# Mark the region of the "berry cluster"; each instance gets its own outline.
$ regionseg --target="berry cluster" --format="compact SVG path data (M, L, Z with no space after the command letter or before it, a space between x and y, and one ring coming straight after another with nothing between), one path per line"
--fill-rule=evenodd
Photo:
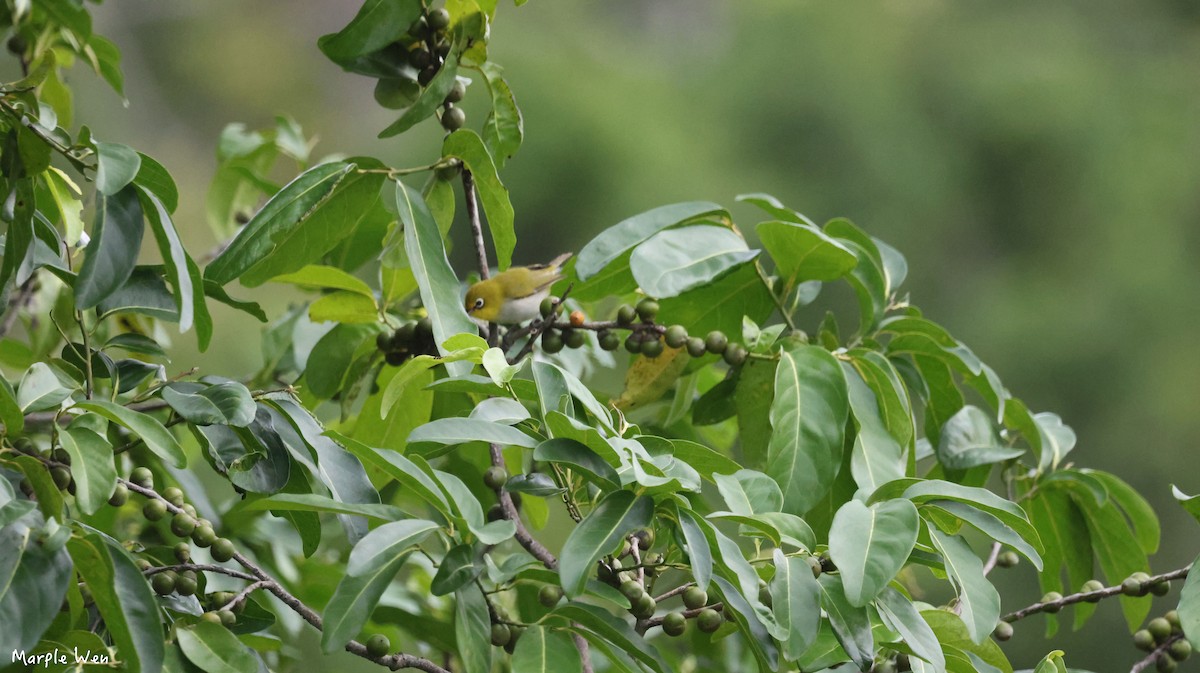
M433 333L432 322L428 317L416 321L406 322L391 332L382 332L376 335L376 347L383 353L386 363L391 366L400 366L411 356L423 354L437 354Z
M374 92L375 99L382 106L391 109L401 109L411 105L440 71L451 51L452 46L448 30L452 18L445 8L425 10L409 27L405 34L385 50L393 61L403 64L392 77L383 77L378 80ZM462 127L466 120L465 112L455 105L465 97L465 81L457 78L442 103L441 124L449 132Z
M1150 620L1143 629L1136 631L1133 635L1134 644L1139 650L1154 653L1154 661L1157 671L1168 673L1175 670L1178 663L1190 657L1193 648L1188 640L1184 638L1178 613L1173 609L1163 615Z

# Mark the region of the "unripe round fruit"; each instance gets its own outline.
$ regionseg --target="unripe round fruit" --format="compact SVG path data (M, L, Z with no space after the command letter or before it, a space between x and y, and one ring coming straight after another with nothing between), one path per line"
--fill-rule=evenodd
M724 353L729 343L728 338L723 332L715 330L706 335L705 342L706 350L710 353L719 355Z
M465 96L465 86L463 82L456 78L455 82L444 100L444 103L459 103Z
M656 316L660 308L658 302L649 298L644 298L636 305L636 313L643 321L652 322Z
M176 575L171 571L166 571L155 574L151 578L151 585L154 591L160 595L167 595L173 593L175 589Z
M664 616L662 623L662 628L665 633L670 636L675 637L682 635L686 631L687 625L687 620L682 613L676 612L671 612Z
M385 353L384 359L387 365L394 367L397 367L403 364L407 359L409 354L407 352L397 351L389 351Z
M581 311L575 310L570 313L568 317L570 324L574 327L580 327L585 323L586 319L585 315Z
M608 330L601 330L597 336L600 348L606 351L615 351L620 345L620 339L618 335Z
M687 329L680 325L673 325L666 330L664 337L666 345L672 348L680 348L686 345L688 338Z
M1156 642L1160 644L1170 637L1171 633L1171 625L1164 617L1157 617L1149 621L1146 628L1154 638Z
M192 534L192 540L198 547L205 548L212 546L218 539L211 525L206 525L203 522L198 524Z
M697 626L703 633L712 633L720 628L724 620L721 614L712 609L704 609L696 616Z
M656 607L656 602L649 594L643 593L632 606L631 613L636 617L640 619L648 619L654 614Z
M1008 550L999 554L997 558L996 565L1002 568L1011 568L1017 566L1019 563L1019 557L1015 551Z
M1042 597L1040 602L1044 604L1051 604L1055 603L1063 598L1061 593L1052 591L1047 593ZM1047 605L1041 611L1052 614L1059 612L1062 606L1055 604L1053 605Z
M219 615L214 611L209 611L201 614L201 619L208 622L219 625L222 623Z
M432 65L434 59L432 54L422 45L419 45L408 53L408 62L415 70L421 70Z
M556 301L554 297L548 296L540 302L539 309L540 315L543 317L548 317L556 310Z
M71 482L71 476L70 472L67 468L59 466L51 469L50 474L55 485L59 490L63 490L67 488Z
M428 85L436 75L439 69L434 65L431 65L419 71L417 80L419 85L423 87Z
M1136 648L1148 652L1155 650L1156 644L1153 636L1147 629L1140 629L1133 634L1133 640Z
M1001 642L1008 641L1013 635L1013 628L1010 623L1001 621L997 625L994 630L992 635L996 640Z
M1167 654L1176 661L1183 661L1191 656L1193 649L1189 641L1181 638L1171 643L1168 647Z
M542 334L541 340L541 344L543 352L552 354L560 352L563 348L565 344L560 334L552 330L548 330Z
M563 332L563 339L567 347L573 349L577 349L583 346L586 340L585 333L580 330L570 329Z
M489 508L486 517L488 523L501 520L505 518L503 507L498 503Z
M172 517L171 528L172 533L180 537L188 537L195 530L196 524L195 520L185 512L181 512Z
M442 30L450 25L450 14L445 8L439 8L430 12L427 16L427 23L429 27L435 30Z
M68 466L71 464L70 454L65 449L58 447L53 450L52 455L53 460Z
M383 634L374 634L365 642L368 654L373 657L381 657L387 654L391 649L391 644L389 639Z
M1176 662L1166 653L1162 653L1157 656L1155 664L1156 670L1162 673L1172 673L1176 668Z
M487 469L482 477L485 485L492 490L496 490L502 487L506 482L509 476L503 467L494 466Z
M1177 610L1170 610L1162 616L1171 624L1173 633L1177 634L1182 633L1181 624Z
M19 452L28 455L34 456L39 454L36 444L29 437L20 437L13 441L14 448Z
M627 352L635 354L641 352L641 340L637 334L638 333L632 333L624 340L624 346Z
M1150 592L1156 596L1163 596L1169 593L1171 588L1169 580L1155 583L1150 586Z
M637 540L639 548L644 551L650 549L653 545L655 541L655 534L652 529L646 528L648 529L641 529L634 533L634 536Z
M732 366L736 366L741 364L747 359L748 354L745 348L739 344L732 344L728 346L723 354L723 358L726 363Z
M225 538L219 538L212 545L210 552L214 560L221 562L230 560L233 556L235 549L231 541Z
M387 332L381 332L376 335L376 349L385 353L391 350L391 335Z
M692 610L701 608L708 604L708 597L706 592L697 586L691 586L684 592L682 597L685 607Z
M1136 597L1144 595L1144 591L1141 582L1132 577L1126 577L1121 584L1121 593L1127 596Z
M444 129L451 132L460 129L465 125L466 117L465 111L461 107L449 106L444 111L441 117L441 123Z
M504 624L493 624L491 628L491 643L495 646L503 646L507 644L511 638L510 628Z
M392 335L392 341L391 346L393 350L405 349L412 345L416 335L418 323L415 321L405 323L395 329Z
M165 502L156 499L152 499L147 502L143 508L143 514L146 519L150 521L157 521L162 519L167 513L167 506Z
M182 574L176 579L175 586L175 591L182 596L189 596L194 595L198 587L198 584L193 572L190 576Z
M622 594L634 604L645 592L641 584L633 580L627 580L620 585L619 589Z
M136 558L135 561L135 566L138 570L143 572L150 569L152 565L147 559L143 558Z
M806 560L812 571L814 578L819 578L822 572L822 565L820 559L814 556L808 556Z
M541 588L538 595L538 599L541 604L547 608L551 608L558 604L562 597L563 593L560 587L553 585L546 585Z
M153 489L153 474L147 467L137 467L131 472L129 481L143 488L149 489Z
M123 506L127 502L129 492L127 487L122 483L118 483L112 495L109 499L108 504L115 507Z
M686 347L687 351L691 357L700 357L706 354L707 351L704 340L697 337L689 337L686 341Z
M1080 588L1080 592L1085 593L1091 593L1103 590L1105 587L1101 581L1093 579L1084 583ZM1088 602L1098 602L1102 598L1099 596L1095 596L1087 599Z
M220 618L223 625L227 627L235 625L237 621L236 615L231 610L219 610L217 614Z
M629 325L636 319L636 310L634 307L627 304L623 304L618 309L616 316L616 320L619 325Z
M181 542L176 544L173 550L175 559L181 563L188 563L190 559L190 545L186 542Z
M658 358L663 352L664 346L661 340L657 338L651 340L643 341L640 345L640 350L641 354L648 358Z
M178 487L171 486L163 490L160 494L166 501L177 507L183 507L185 503L184 494Z
M407 33L417 38L423 38L428 32L429 25L425 16L419 16L408 28Z

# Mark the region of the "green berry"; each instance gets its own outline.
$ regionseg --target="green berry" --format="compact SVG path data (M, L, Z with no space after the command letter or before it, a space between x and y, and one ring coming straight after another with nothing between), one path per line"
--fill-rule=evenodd
M389 639L383 634L375 634L366 640L366 646L368 654L372 657L381 657L389 653L391 649L391 644Z
M561 351L565 344L560 334L552 330L548 330L542 334L541 340L541 344L543 352L551 354L557 353Z
M173 517L171 523L171 532L180 537L185 537L190 536L195 529L196 525L195 519L190 516L185 512L180 512Z
M1150 585L1150 592L1156 596L1164 596L1170 592L1171 586L1169 581L1161 581Z
M427 19L423 15L415 19L409 27L407 31L408 34L416 38L422 38L427 34L429 26Z
M218 539L212 526L204 522L200 522L196 527L192 534L192 541L199 547L204 548L211 547Z
M640 350L641 354L648 358L657 358L662 354L664 349L663 342L657 338L652 338L654 339L643 341L640 345Z
M214 560L221 562L227 561L231 559L235 551L233 543L229 540L225 538L218 538L212 545L210 552Z
M438 68L434 65L429 65L429 66L419 71L417 80L420 86L424 87L428 85L437 74Z
M387 332L381 332L376 335L376 349L385 353L391 351L391 334Z
M662 623L662 628L665 633L670 636L675 637L682 635L686 630L687 624L687 620L681 612L671 612L664 616Z
M52 453L52 457L55 461L68 466L71 464L70 454L63 448L59 447L54 449Z
M1140 629L1133 634L1133 640L1136 648L1148 652L1152 651L1157 647L1153 636L1147 629Z
M632 324L635 319L637 314L635 308L627 304L623 304L618 309L616 319L618 324L625 326Z
M60 490L64 490L71 484L71 472L65 467L58 466L50 469L50 474L55 485Z
M145 489L153 489L153 474L147 467L136 467L131 473L129 481Z
M406 322L394 330L391 339L390 350L407 350L412 344L416 335L417 326L417 322Z
M489 489L496 490L504 486L508 478L507 473L503 467L494 466L487 469L483 476L484 483Z
M118 483L112 495L108 500L108 504L115 507L121 507L127 502L129 493L128 488L122 483Z
M150 569L152 565L148 559L142 558L136 558L135 561L135 566L138 570L143 572Z
M160 595L167 595L175 592L176 574L171 571L164 571L151 576L151 585L154 591Z
M712 609L704 609L697 615L696 619L699 630L705 633L712 633L720 628L724 620L721 614Z
M1061 593L1052 591L1047 593L1041 598L1040 602L1044 604L1053 604L1062 599L1063 597ZM1061 609L1061 605L1054 604L1056 605L1048 605L1041 611L1052 614L1059 612Z
M459 103L465 96L465 90L466 88L462 80L457 79L444 100L445 103Z
M666 330L664 337L667 346L674 348L680 348L686 345L688 338L687 330L682 325L673 325Z
M633 534L636 539L639 547L643 551L651 549L656 539L653 529L647 528L638 530Z
M186 542L180 542L175 545L173 549L174 556L179 563L188 563L190 560L190 553L191 555L190 545Z
M641 352L641 339L637 333L630 333L624 342L624 346L627 352L635 354Z
M739 344L732 344L728 346L723 354L723 358L726 363L732 366L741 365L747 359L748 354L745 348Z
M441 119L441 124L445 130L452 132L461 128L466 124L466 116L465 112L462 108L454 106L447 106L444 110Z
M1149 621L1146 627L1153 637L1156 642L1160 644L1170 637L1172 629L1169 621L1162 617L1157 617Z
M996 640L1002 642L1010 640L1012 638L1014 629L1010 623L1001 621L996 626L992 634Z
M146 519L150 521L158 521L165 517L167 513L167 504L161 500L153 499L147 502L143 508L143 514Z
M556 297L548 296L540 302L539 310L541 317L548 317L555 312L556 306Z
M1176 634L1182 633L1180 619L1177 610L1170 610L1162 616L1172 625L1172 632Z
M1176 640L1169 645L1167 652L1171 658L1177 661L1183 661L1191 656L1193 649L1189 641L1181 638Z
M217 614L220 618L223 625L227 627L230 627L236 624L237 620L236 616L231 610L219 610Z
M1082 593L1092 593L1100 591L1105 588L1101 581L1093 579L1087 581L1081 586L1080 591ZM1088 602L1098 602L1101 600L1101 596L1094 596L1087 599Z
M637 315L644 321L648 322L652 322L656 316L660 308L658 302L649 298L644 298L637 304L636 311Z
M189 596L194 595L198 587L198 583L194 573L190 571L186 571L180 574L175 583L175 591L182 596Z
M450 14L445 8L439 8L429 12L426 18L428 27L436 31L443 30L450 25Z
M1002 568L1011 568L1017 566L1019 563L1019 557L1015 551L1008 550L999 554L997 558L996 565Z
M1121 591L1123 595L1135 597L1144 595L1145 593L1141 583L1136 579L1132 577L1126 577L1121 584Z
M729 343L728 337L721 331L713 330L705 337L705 344L706 350L710 353L719 355L724 353Z
M505 645L510 641L511 635L509 627L504 624L493 624L491 628L491 643L495 646L500 647Z
M1169 654L1164 652L1159 654L1156 659L1155 664L1156 670L1162 673L1171 673L1176 670L1177 665L1175 661Z
M692 610L701 608L708 604L708 594L697 586L691 586L683 594L682 599L685 607Z
M219 625L222 623L219 615L214 611L209 611L201 614L201 619L208 622Z
M633 603L637 601L645 592L642 586L639 582L632 580L627 580L620 585L619 589L622 594Z
M620 339L618 335L608 330L601 330L597 335L600 348L606 351L615 351L620 345Z
M573 329L563 330L563 339L567 347L573 349L577 349L585 345L586 337L583 331Z
M35 456L39 454L36 444L29 437L18 437L13 443L15 449L19 452L28 455Z
M552 608L557 605L563 595L562 589L558 586L554 585L546 585L539 590L538 597L539 602L545 607Z
M197 518L198 523L199 521L197 511L193 505L186 503L180 507L183 511L193 518Z
M390 366L397 367L404 363L408 358L409 354L407 352L399 351L390 351L385 353L384 360Z
M644 593L632 604L631 613L639 619L647 619L654 615L656 607L656 601L648 594Z
M172 486L163 490L160 494L167 502L177 507L182 507L184 504L184 493L177 487Z

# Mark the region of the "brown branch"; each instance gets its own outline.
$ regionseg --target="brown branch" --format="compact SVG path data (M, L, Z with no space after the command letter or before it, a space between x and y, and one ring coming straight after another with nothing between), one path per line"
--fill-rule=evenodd
M1065 606L1082 602L1094 602L1106 598L1123 594L1121 585L1119 584L1090 592L1081 592L1065 596L1055 601L1039 602L1003 616L1000 620L1011 623L1034 614L1048 611L1055 612ZM1141 586L1145 589L1164 582L1187 577L1190 567L1188 566L1165 573L1153 576L1142 582Z
M467 211L477 256L480 278L484 281L490 277L490 270L479 210L474 179L470 171L464 167L462 171L462 180ZM487 341L490 346L497 346L499 342L499 329L496 323L490 322L487 329Z
M661 626L665 618L665 614L663 617L657 617L644 620L639 620L636 629L639 634L644 634L648 629ZM702 611L710 609L718 612L723 611L723 603L718 602L713 604L694 609L690 609L682 611L683 616L688 619L698 616Z
M693 582L686 582L654 598L656 603L663 601L685 592L696 584Z
M993 544L989 556L984 565L983 570L984 576L987 576L996 566L1002 547L1001 543L997 542L993 542Z
M264 580L259 580L246 586L236 595L220 608L222 610L234 610L238 604L244 601L254 591L261 588L268 588L275 582Z
M209 564L182 563L178 564L149 568L142 573L148 577L166 571L176 571L176 572L189 570L199 572L207 572L225 575L239 579L248 580L255 580L255 577L245 573L219 565Z
M558 566L558 561L553 554L532 536L524 525L509 493L501 487L496 492L505 518L513 522L516 529L514 536L517 542L548 569L556 570ZM493 443L489 444L492 466L504 468L504 460L500 445Z

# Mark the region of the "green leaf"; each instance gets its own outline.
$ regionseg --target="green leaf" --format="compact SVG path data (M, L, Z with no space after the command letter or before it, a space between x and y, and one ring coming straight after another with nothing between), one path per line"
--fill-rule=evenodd
M16 402L21 413L29 413L58 407L62 402L70 396L72 390L64 386L49 365L43 362L36 362L25 371L16 393Z
M579 280L585 281L595 276L607 266L640 243L662 230L691 221L707 218L728 219L728 213L717 204L708 202L686 202L659 207L628 218L604 230L584 247L578 254L574 269Z
M205 386L194 384L169 384L160 390L161 397L176 413L189 422L199 425L212 425L217 424L243 427L248 425L254 420L256 407L249 390L242 384L231 381L227 381Z
M164 649L164 635L159 616L159 608L149 584L126 550L94 533L72 537L66 544L76 571L87 584L106 629L128 670L143 673L158 673L163 669Z
M1000 597L995 588L987 579L983 572L983 563L962 537L946 535L936 528L930 528L929 532L934 545L941 554L946 572L958 596L960 613L974 643L981 643L992 633L1000 615Z
M349 24L336 33L324 35L318 40L318 48L329 58L340 65L359 57L381 49L401 38L411 23L421 15L421 4L415 0L367 0Z
M1181 590L1177 610L1184 635L1194 647L1200 647L1200 571L1189 573ZM1200 567L1195 560L1192 565L1192 569Z
M776 265L779 274L793 282L802 282L812 280L829 281L841 278L852 270L858 262L854 254L844 245L811 224L782 221L770 221L757 225L756 230L764 248L769 252Z
M102 142L95 142L98 160L95 182L97 190L105 196L113 196L123 189L133 181L139 170L141 162L141 156L131 148L122 144Z
M991 464L1019 457L1025 453L1023 449L1005 446L989 415L978 407L968 405L963 407L942 426L936 451L940 463L948 469L960 470Z
M838 641L849 657L862 669L868 669L874 656L875 647L869 614L866 608L852 606L845 596L840 576L824 573L819 579L821 594L821 604L827 615Z
M1154 510L1142 496L1128 484L1114 475L1097 470L1085 469L1081 473L1100 479L1109 497L1113 499L1129 519L1134 529L1139 545L1147 555L1153 554L1158 550L1161 534L1160 524Z
M1075 592L1088 580L1092 579L1094 562L1091 537L1082 513L1069 497L1065 489L1049 488L1038 490L1023 501L1029 520L1044 543L1043 570L1038 576L1042 593L1055 591L1066 594ZM1074 609L1076 627L1082 626L1096 608L1092 603L1077 603ZM1047 638L1057 631L1056 615L1047 615ZM1067 570L1067 580L1064 586L1062 572Z
M582 443L572 439L559 437L547 440L537 445L533 455L534 460L545 461L565 465L604 490L617 490L620 486L620 478L615 469L596 453Z
M1043 569L1043 564L1039 551L1042 546L1040 536L1028 541L992 514L957 501L940 501L934 500L922 505L922 509L933 508L940 510L969 524L996 541L1014 548L1027 557L1039 572Z
M873 240L849 221L838 217L825 225L824 233L837 239L840 244L852 252L857 259L857 263L846 279L857 294L860 310L860 321L859 334L865 333L874 328L882 317L887 305L887 299L890 293L887 276L879 250Z
M512 253L516 243L516 237L513 226L514 214L508 191L500 181L493 159L480 137L469 129L460 129L448 135L444 141L442 151L444 157L458 157L472 174L483 209L496 253L498 268L503 271L511 265Z
M818 634L821 620L820 613L821 589L807 561L797 556L788 557L778 548L773 551L775 574L769 585L773 601L772 609L779 628L788 634L787 638L781 643L784 655L789 661L795 661L812 645Z
M44 174L44 182L53 199L62 218L64 229L64 243L74 246L78 242L83 231L82 212L82 205L79 200L81 193L79 188L64 172L57 168L51 166Z
M147 192L153 194L165 207L168 213L173 213L178 205L178 189L170 174L164 166L154 159L145 154L139 153L140 161L139 169L133 181Z
M915 424L910 397L893 363L877 351L865 349L854 349L850 351L852 365L874 394L885 426L902 447L910 447L915 433L914 428Z
M379 322L379 311L374 299L354 292L342 291L336 291L324 295L310 305L308 311L309 318L314 322L334 322L352 324L370 324Z
M424 500L436 510L448 516L452 510L434 479L412 461L395 451L384 449L377 449L334 432L328 434L361 460L365 466L378 469Z
M662 298L677 296L694 287L705 285L736 266L753 260L760 252L748 248L745 242L738 234L726 227L704 225L686 227L664 231L656 234L637 246L630 259L630 267L634 277L643 291L650 296Z
M975 655L982 661L1004 673L1012 673L1013 669L1002 651L994 641L988 639L979 644L972 642L967 628L959 616L950 611L933 609L921 611L921 616L933 630L946 653L956 650Z
M429 591L436 596L446 595L456 591L479 576L485 568L479 554L476 553L474 545L468 544L460 544L450 549L442 559L432 580Z
M896 439L889 431L881 417L881 406L869 385L860 377L859 370L849 363L843 362L842 366L846 380L851 413L855 420L858 430L852 451L851 469L856 485L871 492L886 483L905 477L905 466L904 451Z
M186 457L181 447L170 432L160 423L152 417L114 403L102 400L92 400L77 403L74 408L97 413L125 427L142 439L150 450L169 464L180 469L186 467Z
M383 525L373 530L355 545L346 567L346 573L339 583L324 611L325 623L321 641L322 651L328 654L342 649L346 643L360 632L383 593L407 559L409 547L417 544L438 526L434 523L421 520L403 520Z
M77 308L83 310L92 308L121 288L133 272L144 231L143 214L136 187L128 186L97 201L96 213L91 238L85 250L85 257L75 284L75 300Z
M744 635L745 639L759 665L759 670L778 670L778 651L771 635L761 621L763 613L758 611L734 587L730 582L721 577L714 577L713 581L724 604L724 609L729 611L737 625ZM769 617L773 623L773 617Z
M830 532L829 552L840 573L846 597L850 604L860 607L870 603L896 575L905 564L915 544L919 530L919 515L913 503L903 498L877 503L869 507L856 500L847 501L835 514Z
M746 317L761 325L776 308L769 291L763 283L753 263L736 267L711 283L696 288L678 296L664 299L661 303L660 314L672 322L683 325L690 334L704 335L713 330L719 330L730 335L739 334Z
M194 624L175 630L175 637L184 655L194 664L207 673L256 673L258 669L258 660L254 655L236 636L223 626L203 621L199 621Z
M469 584L456 591L454 627L456 647L462 662L464 673L488 673L491 669L492 659L491 655L492 649L490 640L491 624L489 608L485 597L477 585ZM532 632L541 627L531 627L518 642L518 648ZM517 653L514 651L514 672L516 657Z
M705 529L701 526L702 518L694 512L688 509L679 509L677 518L683 538L682 542L691 565L691 569L696 583L700 588L706 590L711 579L713 570L713 561L711 548L705 534Z
M817 346L799 345L781 352L775 380L775 393L770 412L772 434L768 449L767 473L779 483L784 495L784 511L800 515L812 508L829 489L841 466L844 432L849 411L845 378L838 362L829 352Z
M1079 508L1087 524L1097 561L1109 583L1119 583L1134 572L1149 572L1150 568L1147 558L1124 517L1111 499L1103 505L1097 505L1090 495L1085 496L1072 490L1070 494L1072 500ZM1135 631L1149 613L1151 607L1150 602L1127 596L1121 596L1122 609L1130 630Z
M743 363L734 380L734 406L736 410L742 458L746 466L752 469L763 469L767 463L768 448L771 436L770 411L774 395L774 385L778 362L753 358Z
M434 340L443 356L448 353L443 344L450 337L460 333L477 334L478 328L465 311L458 279L447 259L441 235L436 224L419 194L397 181L396 195L400 221L403 225L406 252L419 287L420 295L433 326ZM470 371L470 365L448 364L447 369L453 377Z
M334 289L350 291L373 299L374 295L372 290L365 282L341 269L330 266L311 264L305 266L294 272L279 275L272 278L272 282L291 284L306 288L321 289Z
M0 375L0 421L4 425L6 433L12 435L18 435L24 430L24 414L17 400L16 393L6 378Z
M144 189L139 191L143 210L154 234L168 276L173 287L178 314L179 330L183 332L191 328L195 316L194 308L197 302L204 304L203 288L194 283L191 269L195 264L187 253L165 206L155 194Z
M1033 673L1068 673L1068 670L1063 659L1064 653L1062 650L1055 650L1045 656L1034 669Z
M71 458L70 469L76 485L75 499L84 513L90 515L97 512L113 494L117 481L117 476L111 444L102 436L85 427L73 425L59 433L60 443Z
M655 648L647 642L629 626L627 622L596 606L577 602L567 602L557 607L548 615L546 619L559 618L568 621L568 627L579 632L593 642L600 640L606 641L636 659L656 673L665 673L669 667Z
M560 558L560 568L563 589L569 597L576 597L582 592L587 579L600 556L615 550L622 540L636 529L648 526L651 522L655 504L651 498L623 490L610 492L572 531L564 544Z
M777 483L765 474L752 470L740 470L732 475L714 475L713 479L729 510L735 514L748 515L765 512L781 512L783 505L783 495Z
M673 458L689 465L700 473L701 477L711 480L717 474L730 474L740 469L738 463L721 453L700 443L679 439L671 440L673 448Z
M320 399L329 399L338 394L347 378L357 375L351 367L365 340L376 334L375 329L359 325L339 324L322 336L312 348L306 362L304 374L304 379L310 391ZM374 350L374 342L368 345Z
M491 99L492 105L483 127L483 140L495 162L497 168L502 168L507 160L517 152L523 140L523 119L512 92L507 82L502 76L502 69L493 62L488 61L480 65L479 70L483 74Z
M32 649L60 611L68 585L72 581L71 560L62 549L49 550L43 543L44 532L34 527L41 525L42 517L37 513L28 513L0 528L0 623L6 625L0 631L0 647L7 657L9 653Z
M452 50L438 72L417 98L398 119L379 133L378 138L389 138L404 132L433 115L438 108L443 105L445 99L455 84L458 70L458 51Z
M444 418L432 421L414 430L408 437L408 443L429 442L446 445L460 444L475 441L479 441L532 448L537 447L537 442L523 432L507 425L468 418Z
M311 493L281 493L266 497L242 500L235 508L240 511L310 511L362 516L385 521L395 521L405 517L405 511L392 505L373 503L346 503L322 495Z
M915 654L930 664L934 673L945 673L946 663L942 648L936 635L909 598L896 589L888 586L879 594L876 604L884 625L898 633Z
M530 627L523 633L514 650L511 663L511 673L558 673L582 670L580 655L569 637L561 632L535 625Z

